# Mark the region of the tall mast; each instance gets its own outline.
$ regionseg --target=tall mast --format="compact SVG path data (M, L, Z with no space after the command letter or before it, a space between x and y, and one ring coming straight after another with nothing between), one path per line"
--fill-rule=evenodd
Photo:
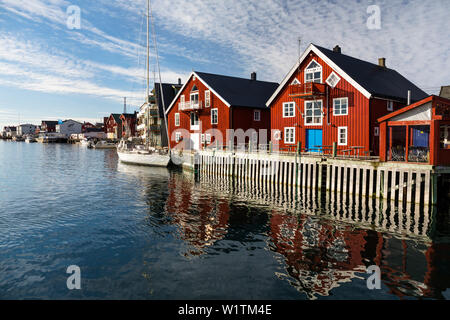
M150 59L150 51L149 47L150 47L149 33L149 29L150 9L150 0L147 0L147 86L146 97L146 101L149 105L149 97L150 91L149 93L150 81L150 65L149 67Z
M157 44L156 38L156 34L152 10L150 4L150 0L148 0L149 10L152 24L152 28L153 38L155 50L157 65L159 77L159 82L161 98L162 103L163 107L163 112L165 125L167 140L169 152L171 151L170 142L166 112L162 83L160 67L159 60Z

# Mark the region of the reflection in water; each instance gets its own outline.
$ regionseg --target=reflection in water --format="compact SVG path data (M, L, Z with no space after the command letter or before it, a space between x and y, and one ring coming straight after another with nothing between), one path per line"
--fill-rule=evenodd
M269 228L268 237L270 250L283 255L285 274L279 273L278 277L287 281L300 292L305 293L309 299L331 295L333 290L355 279L366 279L366 268L371 265L381 266L382 282L389 293L399 297L420 297L443 298L442 292L450 286L450 281L444 270L448 270L450 253L447 243L443 244L433 242L433 228L435 212L427 208L416 211L391 211L389 205L384 204L385 210L380 210L380 203L359 199L357 204L348 203L346 198L332 195L330 199L326 198L319 192L306 192L298 195L266 194L248 184L238 184L222 177L218 179L203 177L197 183L191 173L171 174L169 181L169 197L167 203L168 214L173 218L172 222L179 226L183 240L187 241L193 248L189 253L195 255L205 253L203 249L224 238L233 226L230 215L234 215L233 203L247 203L249 207L255 207L268 213L267 221L259 221Z

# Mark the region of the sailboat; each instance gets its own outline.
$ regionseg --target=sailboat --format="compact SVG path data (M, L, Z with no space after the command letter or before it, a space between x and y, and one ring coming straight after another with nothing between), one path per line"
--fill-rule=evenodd
M149 137L147 137L147 145L135 145L132 140L121 140L117 148L118 157L121 162L131 164L151 166L162 167L167 167L171 160L170 142L168 148L163 148L160 146L149 146ZM146 104L150 106L150 68L149 64L150 50L149 51L150 44L149 33L150 15L152 18L152 22L153 38L159 78L160 92L162 96L162 102L166 132L168 138L168 132L167 119L165 111L165 104L163 94L161 76L158 54L156 38L154 29L153 16L151 12L150 0L147 0L147 85Z

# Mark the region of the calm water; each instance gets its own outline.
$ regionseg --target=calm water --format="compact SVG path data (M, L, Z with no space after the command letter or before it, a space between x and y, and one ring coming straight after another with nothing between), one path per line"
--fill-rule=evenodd
M89 150L79 146L30 144L0 141L0 299L321 299L383 299L450 298L450 252L448 208L416 213L377 211L364 206L308 197L303 201L291 197L269 196L248 186L237 185L223 179L215 180L203 178L198 182L188 173L118 164L115 151ZM368 290L366 284L366 266L380 265L382 274L381 290ZM68 265L77 265L81 268L82 290L69 291L66 285Z

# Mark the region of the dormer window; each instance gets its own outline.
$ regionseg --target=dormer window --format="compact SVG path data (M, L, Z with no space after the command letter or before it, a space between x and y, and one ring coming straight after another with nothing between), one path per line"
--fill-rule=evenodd
M199 93L198 88L194 85L191 91L190 96L190 103L191 107L195 107L199 105Z
M302 83L296 78L295 77L291 84L292 85L299 85Z
M305 83L315 82L317 83L321 83L322 81L322 66L318 64L315 60L312 60L305 70Z

